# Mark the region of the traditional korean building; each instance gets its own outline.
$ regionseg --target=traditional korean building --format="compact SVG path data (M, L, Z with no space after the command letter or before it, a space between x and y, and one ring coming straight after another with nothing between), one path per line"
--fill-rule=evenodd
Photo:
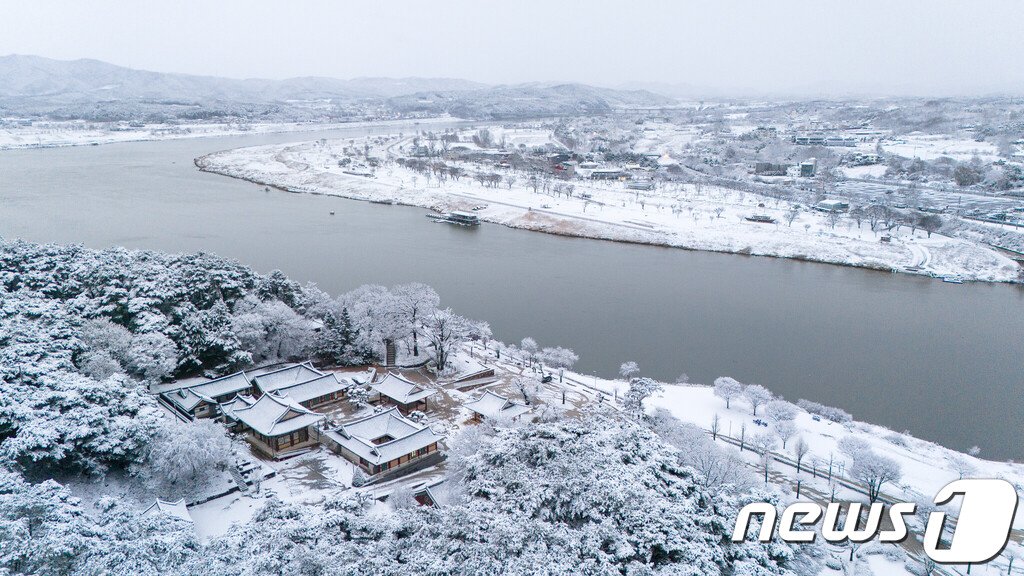
M358 466L371 476L393 472L420 462L432 455L437 455L440 443L445 438L429 428L415 423L405 418L396 407L383 412L349 422L323 434L324 444Z
M251 391L251 383L249 377L243 370L230 375L215 379L191 384L174 383L163 385L157 388L158 398L160 402L184 419L191 420L198 418L213 418L220 414L219 405L232 399L239 393Z
M509 399L489 391L485 391L480 398L463 405L474 413L473 419L478 422L487 419L506 419L513 420L531 411L531 407L520 403L514 402Z
M350 381L338 378L335 374L329 373L310 380L274 389L269 391L278 395L284 395L305 407L311 409L334 402L343 398L346 390L354 384Z
M325 373L315 369L309 361L304 363L295 364L258 375L252 378L252 382L256 396L322 377Z
M324 415L312 411L287 396L280 395L270 392L263 395L249 406L233 404L230 408L232 418L242 430L247 433L247 439L259 450L270 456L275 457L316 444L319 439L315 426L325 419Z
M386 405L392 405L398 407L402 412L407 414L414 410L427 410L427 398L435 394L434 390L427 389L396 374L390 372L381 380L369 385L374 393L369 400L373 402Z
M184 499L180 499L172 502L156 499L153 504L143 511L142 516L155 515L164 515L180 519L190 523L194 521L187 509Z
M450 498L450 487L446 480L442 479L433 482L427 483L421 486L414 488L413 495L417 503L423 506L427 506L440 507L448 505Z

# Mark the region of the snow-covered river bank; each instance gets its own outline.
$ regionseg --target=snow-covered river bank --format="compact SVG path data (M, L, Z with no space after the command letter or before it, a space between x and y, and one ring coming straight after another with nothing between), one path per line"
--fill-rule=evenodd
M943 276L957 276L968 280L1006 282L1019 279L1020 267L1010 259L979 243L906 228L885 232L888 242L879 242L882 234L847 218L841 225L829 224L823 214L806 209L789 222L790 204L722 188L680 186L675 190L652 193L626 189L619 183L574 181L575 195L538 194L521 176L506 185L485 187L469 177L432 184L412 171L395 164L376 170L373 178L353 174L336 164L341 152L351 141L321 141L226 150L195 159L201 169L295 192L305 192L380 202L392 202L443 211L476 209L480 219L516 228L562 235L729 253L789 258L879 270ZM368 150L381 156L404 140L382 147L367 141ZM755 214L774 219L771 224L746 221Z

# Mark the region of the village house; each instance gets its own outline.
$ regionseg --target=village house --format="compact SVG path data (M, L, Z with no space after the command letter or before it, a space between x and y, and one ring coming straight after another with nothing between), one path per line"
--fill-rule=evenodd
M230 413L229 420L234 421L241 431L246 432L248 441L258 450L272 457L277 457L316 444L319 436L315 426L325 419L325 416L308 409L289 397L267 392L251 403L242 397L237 398L225 411Z
M232 399L241 392L248 392L251 388L251 383L249 377L243 370L220 378L191 384L173 383L162 385L157 388L158 401L180 418L187 420L193 420L197 418L213 418L220 415L219 405Z
M518 403L490 391L484 391L481 397L463 405L473 412L473 421L480 422L486 419L501 419L514 420L531 411L531 407L524 404Z
M369 384L373 392L369 401L379 404L396 406L405 414L415 410L425 411L427 407L427 399L435 394L434 390L426 389L419 385L412 382L407 379L389 371L382 380Z
M445 438L429 428L406 419L396 407L382 412L343 424L334 430L324 432L322 436L324 444L350 461L372 476L390 474L418 463L424 463L429 456L439 457L439 443Z

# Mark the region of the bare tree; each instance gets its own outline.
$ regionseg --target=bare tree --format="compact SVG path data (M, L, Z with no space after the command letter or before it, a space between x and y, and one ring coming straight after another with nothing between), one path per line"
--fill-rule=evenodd
M930 238L931 234L941 228L943 221L938 215L932 214L927 214L919 217L917 222L919 227L927 232L928 237Z
M794 444L793 452L796 462L797 473L801 472L801 466L802 460L806 457L809 452L809 445L802 436L797 438Z
M789 227L791 227L793 223L799 215L799 210L793 207L784 217L786 222Z
M955 455L948 458L948 459L954 470L958 473L958 477L962 479L966 476L972 475L976 471L976 467L972 464L964 457L960 455Z
M754 450L759 456L759 464L763 470L765 483L767 483L771 462L773 459L772 451L775 446L775 438L767 433L762 433L757 435L751 440L751 444Z
M717 436L720 431L721 423L721 419L718 413L714 413L712 420L710 430L712 434L712 439L717 441Z

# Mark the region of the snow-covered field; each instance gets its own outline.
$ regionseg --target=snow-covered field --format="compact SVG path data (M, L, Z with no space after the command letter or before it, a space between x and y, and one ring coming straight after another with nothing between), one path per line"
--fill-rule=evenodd
M924 160L933 160L943 156L952 158L958 161L968 161L975 156L986 162L994 161L999 159L998 150L991 142L979 142L969 139L959 139L946 136L917 133L913 133L896 141L882 141L882 147L885 152L909 158L920 158Z
M880 233L872 233L866 221L859 225L845 217L833 227L824 215L801 206L791 226L785 220L793 205L725 188L673 185L652 191L627 190L622 183L573 180L574 195L534 192L520 173L512 185L481 186L470 175L474 170L467 165L465 178L438 183L394 163L375 169L373 178L349 175L336 164L350 140L241 148L216 153L196 159L201 169L294 191L333 195L357 199L413 205L441 211L478 209L480 219L513 227L566 235L670 246L691 249L792 258L884 270L904 271L918 267L923 274L956 275L979 281L1014 281L1019 274L1016 263L984 246L970 241L903 229L890 233L891 243L880 243ZM748 222L745 217L764 214L777 220L774 224ZM387 144L389 149L408 144L408 139ZM371 148L371 154L383 155L385 151Z
M80 121L58 122L37 122L30 126L0 125L0 150L9 149L40 148L107 144L111 143L271 133L320 131L366 125L387 125L411 122L407 120L382 120L332 124L309 123L202 123L173 125L169 124L150 124L135 126ZM430 118L416 121L422 123L449 121L452 118Z

